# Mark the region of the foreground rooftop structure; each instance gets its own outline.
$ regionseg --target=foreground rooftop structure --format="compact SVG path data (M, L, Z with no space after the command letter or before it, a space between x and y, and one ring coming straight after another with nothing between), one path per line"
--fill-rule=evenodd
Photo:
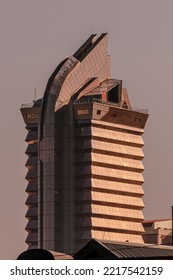
M81 250L74 255L74 259L86 260L97 259L101 259L100 260L104 259L111 260L115 259L138 260L155 260L160 259L165 260L167 259L172 260L173 258L173 248L169 246L158 245L150 244L136 244L125 242L121 242L102 240L93 239L88 242Z
M110 75L110 57L107 53L108 34L104 33L99 36L95 34L90 36L82 46L71 56L62 61L53 72L48 81L43 98L30 105L22 105L21 110L28 132L26 139L28 146L26 150L28 157L26 165L28 172L26 176L28 183L26 190L28 194L27 202L28 210L26 214L28 221L26 228L28 235L26 241L30 248L43 248L49 250L62 252L68 254L73 254L81 248L92 238L104 239L116 241L143 243L142 235L144 231L142 224L144 218L142 211L144 205L142 199L144 193L142 187L144 180L142 174L144 168L142 163L143 155L142 148L144 144L142 137L148 116L148 111L135 108L131 105L126 89L122 89L122 81L118 79L112 79Z
M148 243L164 245L169 245L173 246L172 231L172 223L173 223L172 219L158 219L154 220L145 220L143 223L143 227L144 225L145 232L143 236L144 242Z

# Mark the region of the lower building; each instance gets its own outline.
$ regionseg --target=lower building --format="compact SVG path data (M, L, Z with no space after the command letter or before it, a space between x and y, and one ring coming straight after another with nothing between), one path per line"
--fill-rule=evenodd
M168 245L173 246L172 241L172 220L170 219L158 219L156 220L145 220L143 223L144 228L145 232L144 231L143 238L145 243L157 244L159 245L163 244L164 245Z
M125 242L125 243L121 242L102 240L95 239L91 240L73 256L74 259L79 260L115 260L119 259L130 260L173 260L173 248L169 246L158 245L144 244L137 244ZM160 273L162 269L162 267L161 266L160 269Z

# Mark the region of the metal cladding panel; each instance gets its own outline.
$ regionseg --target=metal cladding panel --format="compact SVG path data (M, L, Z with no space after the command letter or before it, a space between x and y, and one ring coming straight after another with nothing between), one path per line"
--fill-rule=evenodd
M140 135L136 135L129 132L123 132L117 131L113 129L108 129L104 128L104 124L102 128L93 126L91 128L89 127L83 127L82 131L80 128L77 132L77 136L84 137L90 136L99 138L105 141L112 141L123 143L126 145L128 145L128 143L131 147L133 145L138 147L142 147L144 144L142 137Z
M83 86L76 92L72 98L73 101L74 99L74 103L76 99L77 100L86 95L87 95L88 92L99 86L99 79L95 77L90 79L88 79L90 80L83 85L85 86Z
M30 193L35 192L39 191L38 190L38 185L37 180L31 180L33 181L29 182L26 188L26 192Z
M29 218L36 217L38 217L38 208L36 207L32 207L28 208L28 209L25 216Z
M96 215L100 217L104 217L103 216L108 218L111 217L115 219L124 220L138 221L141 222L145 219L144 218L142 211L140 210L125 208L116 207L112 206L102 205L97 205L93 203L94 204L88 205L89 204L81 205L77 205L76 210L77 215L83 217L81 216L85 216L87 214Z
M109 193L97 192L93 191L91 192L87 191L85 192L81 192L77 193L76 198L77 202L80 203L85 201L87 202L88 200L89 204L101 204L101 203L109 206L111 205L115 205L119 206L119 208L124 207L132 209L143 209L144 205L142 199L137 197L129 196L118 195Z
M124 170L121 170L113 168L104 167L89 165L85 165L83 166L78 166L76 169L76 175L80 177L80 176L84 176L84 177L88 176L92 176L94 178L100 178L113 180L117 181L117 180L126 182L130 182L138 184L142 184L145 182L141 173Z
M38 140L38 134L37 130L35 131L29 131L25 139L26 142L28 142L32 140Z
M21 112L25 123L28 124L37 124L38 122L38 116L40 108L36 107L35 108L31 107L34 105L32 103L29 108L28 106L28 108L24 106L21 108Z
M27 199L26 201L26 205L32 205L37 204L38 200L38 198L37 194L30 194Z
M84 56L87 52L87 50L91 48L93 45L93 44L97 39L97 34L92 34L82 45L74 54L73 56L79 60L81 61L84 57Z
M108 122L101 119L92 119L91 121L92 125L97 127L109 129L113 130L118 131L129 133L137 135L143 135L144 131L144 128L134 127L128 126L130 125L123 123L125 124L121 124L114 122ZM105 107L109 109L108 105L107 107L106 105ZM102 107L104 107L103 104Z
M144 229L141 223L140 222L128 221L117 220L104 217L105 218L99 217L83 218L83 217L81 218L77 218L76 221L76 225L80 227L80 228L85 227L89 227L90 225L93 229L95 228L105 230L109 229L109 231L125 231L127 232L140 234L144 233Z
M141 185L137 185L128 183L111 181L106 180L102 179L94 178L88 178L82 179L84 178L78 178L76 181L76 183L77 189L81 189L79 190L85 189L89 189L94 188L99 190L99 189L107 190L111 192L111 191L115 193L124 194L130 195L131 194L134 196L142 196L144 193L143 189Z
M105 153L114 155L116 154L123 155L127 157L132 158L132 157L136 159L143 159L144 155L142 149L137 147L129 146L124 145L120 144L113 143L101 141L93 139L92 140L82 139L83 140L78 140L76 148L77 148L77 150L81 149L83 150L92 148L94 152L95 151L100 150L101 153Z
M29 220L26 226L25 230L29 231L33 230L37 230L38 225L38 221L36 220Z
M29 169L25 178L28 180L32 179L36 179L38 177L37 168L32 168L34 169Z
M38 233L36 232L32 232L28 233L28 235L26 239L26 243L32 243L35 242L33 243L37 242L38 238Z
M147 120L148 118L148 114L146 113L142 113L134 110L130 110L119 108L117 108L113 106L109 106L109 111L102 119L103 121L115 123L126 125L136 128L144 128Z
M93 163L94 165L106 166L111 166L118 169L135 171L142 172L144 169L144 167L141 161L140 160L130 159L122 157L117 157L110 155L101 154L92 152L93 153L78 153L76 157L76 160L77 164L89 164Z
M104 152L111 155L112 154L116 155L116 154L121 156L121 155L128 158L141 159L143 159L144 155L142 150L140 148L128 146L123 145L119 144L109 143L107 141L106 145L103 141L93 140L92 141L92 147L94 151L101 150L99 151ZM87 142L86 143L87 145Z
M76 65L70 72L66 74L66 78L64 82L60 93L56 102L55 111L59 109L62 105L68 104L69 101L74 94L90 79L94 77L98 77L101 81L102 80L109 78L110 74L109 72L109 68L107 64L109 64L109 58L107 54L107 41L108 39L106 33L105 35L102 39L88 54L84 59L80 62L73 57L69 58L70 61L70 59L75 62L76 60ZM68 63L70 62L66 61L63 67L64 67L64 73L62 70L61 78L65 72L65 71L69 71L65 69L67 68L68 70L71 66L69 67ZM58 75L57 76L54 81L55 85L53 91L56 92L55 91L56 86L58 90L58 84L61 82L57 80L60 79Z
M36 143L32 144L29 144L25 152L28 156L29 155L36 154L38 150L38 144Z
M36 156L29 156L27 161L25 165L26 166L28 167L37 166L38 162L38 157Z
M114 131L103 128L92 127L92 136L98 137L100 138L109 139L113 141L118 141L127 145L129 144L130 146L132 145L142 147L144 144L142 137L140 135L136 135L129 133L126 132L126 133L118 131Z

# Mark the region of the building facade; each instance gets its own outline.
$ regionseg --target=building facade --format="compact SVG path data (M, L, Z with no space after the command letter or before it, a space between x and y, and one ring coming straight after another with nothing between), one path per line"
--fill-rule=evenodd
M166 245L173 246L172 231L172 219L157 219L155 220L145 220L143 223L144 229L145 231L143 237L145 243L155 244L160 245Z
M142 212L144 205L142 200L143 192L142 185L144 181L142 174L144 168L142 163L143 155L142 148L144 144L142 137L148 116L147 111L133 108L130 103L126 89L122 89L122 81L110 78L110 57L107 53L108 34L102 34L99 36L93 35L70 57L61 62L49 78L43 98L37 101L31 106L22 106L21 110L28 132L27 138L28 146L26 153L28 157L27 164L28 172L26 178L28 182L27 191L29 195L26 203L29 207L27 213L28 223L26 228L28 236L26 241L31 248L39 247L51 250L72 254L79 250L87 242L93 238L118 241L125 241L143 243L142 235L144 231L142 224L144 218Z

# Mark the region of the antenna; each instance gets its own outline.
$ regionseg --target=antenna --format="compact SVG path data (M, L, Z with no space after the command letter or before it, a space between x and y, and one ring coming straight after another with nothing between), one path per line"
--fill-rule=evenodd
M37 98L36 89L35 87L35 89L34 94L34 98L33 102L34 104Z
M92 25L90 25L90 33L92 36L93 30Z

